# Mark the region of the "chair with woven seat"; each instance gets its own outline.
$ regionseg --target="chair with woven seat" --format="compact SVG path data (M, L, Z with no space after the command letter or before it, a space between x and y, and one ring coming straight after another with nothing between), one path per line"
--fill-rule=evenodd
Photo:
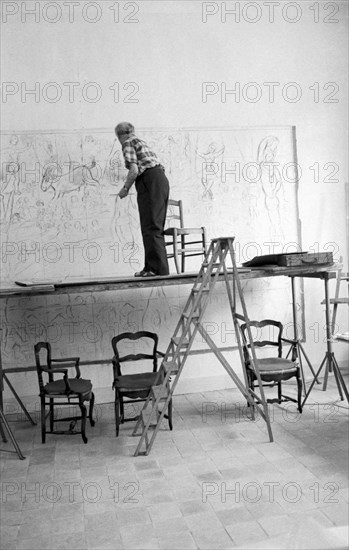
M345 338L341 337L340 332L337 336L338 328L336 324L338 305L345 305L349 306L349 272L343 271L343 267L342 263L343 259L341 256L339 260L340 268L337 273L336 279L336 283L335 292L334 298L330 298L330 304L333 305L331 324L331 334L333 338L338 340L349 341ZM345 282L346 291L343 292L342 286ZM326 304L326 300L324 300L320 303Z
M37 372L40 391L41 413L41 431L42 443L46 442L46 433L57 434L81 434L84 443L87 443L86 430L87 409L85 403L89 401L89 412L88 417L92 427L95 423L93 419L94 395L91 381L81 378L79 365L80 359L77 357L72 357L56 359L52 358L51 344L47 342L38 342L34 347ZM72 407L74 405L78 406L80 410L80 415L61 417L59 413L56 417L55 415L55 406L68 406ZM70 428L68 431L54 430L54 423L63 421L70 421ZM68 377L68 369L74 367L76 376L73 378ZM74 430L75 424L81 419L81 431ZM46 430L46 423L47 415L49 418L49 431ZM63 378L55 379L56 374L63 374Z
M112 338L112 345L114 356L112 361L113 365L113 388L115 391L115 414L116 436L119 436L119 429L120 425L127 421L134 421L138 419L138 414L130 418L125 417L125 405L129 404L133 404L145 401L152 387L153 386L162 384L162 377L156 382L158 367L158 358L164 357L164 354L158 351L158 334L147 331L139 331L134 333L126 332ZM168 420L170 430L172 430L172 398L168 405L168 410L165 416ZM124 366L127 364L129 374L125 374Z
M283 327L282 323L274 320L267 319L260 321L250 321L253 344L257 355L257 348L271 346L277 348L277 356L257 357L258 366L261 380L266 383L262 386L271 387L277 385L277 398L266 399L268 403L276 403L280 404L286 401L291 401L297 403L298 412L302 413L301 395L302 397L302 383L300 367L295 360L282 358L282 340ZM253 396L257 377L251 354L251 342L249 341L247 325L245 322L241 327L244 361L247 377L249 387ZM297 385L297 398L283 394L282 383L290 379L295 377Z
M167 253L167 257L174 259L176 270L178 274L185 272L185 260L187 257L200 256L204 259L207 251L206 236L206 232L205 227L195 228L188 228L184 226L183 211L182 200L174 200L170 199L168 202L168 209L166 223L166 229L164 230L165 242L166 247L170 247L170 251Z

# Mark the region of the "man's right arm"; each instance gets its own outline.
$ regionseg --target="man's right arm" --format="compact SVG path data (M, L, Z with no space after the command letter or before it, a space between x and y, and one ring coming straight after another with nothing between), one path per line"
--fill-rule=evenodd
M119 197L122 198L126 197L128 194L129 190L137 177L138 173L138 168L137 164L133 163L131 163L129 167L129 169L124 185L119 194Z

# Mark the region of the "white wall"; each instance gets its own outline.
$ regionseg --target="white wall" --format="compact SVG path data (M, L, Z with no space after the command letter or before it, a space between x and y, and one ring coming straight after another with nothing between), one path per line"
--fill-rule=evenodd
M347 178L347 50L348 2L274 2L274 18L265 2L206 2L190 1L76 2L74 8L66 2L2 2L2 129L7 130L42 130L47 129L110 128L112 138L114 125L121 120L130 120L138 127L222 127L272 125L295 125L297 129L298 160L301 168L299 199L303 250L333 250L336 259L343 255L346 266L348 242L346 235L344 189ZM324 336L323 282L315 280L305 281L307 350L315 365L321 361L325 351ZM341 343L334 348L339 361L345 361L347 350ZM20 394L27 393L27 380L18 376L16 387ZM347 311L340 310L339 329L345 330ZM190 389L203 389L207 382L198 380L189 383ZM229 90L240 87L240 94L220 95L224 87ZM240 21L236 21L237 15L224 15L224 7L240 12ZM206 82L213 94L202 97ZM119 99L111 89L116 82L119 87ZM275 98L271 98L271 86L264 83L274 83ZM255 92L261 92L260 100L253 101ZM98 101L91 101L97 91L100 95ZM119 23L113 20L119 8ZM57 92L62 96L51 102ZM28 14L29 9L36 10L35 15ZM37 94L25 93L34 88ZM218 366L214 374L222 374ZM182 390L189 389L185 382Z

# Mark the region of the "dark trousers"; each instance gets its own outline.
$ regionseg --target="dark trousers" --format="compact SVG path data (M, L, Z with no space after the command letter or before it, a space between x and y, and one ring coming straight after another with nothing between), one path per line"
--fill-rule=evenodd
M164 237L163 233L166 217L169 194L169 183L164 171L160 166L156 166L145 171L136 179L137 200L145 255L144 268L147 271L152 271L156 274L161 275L169 275L169 269Z

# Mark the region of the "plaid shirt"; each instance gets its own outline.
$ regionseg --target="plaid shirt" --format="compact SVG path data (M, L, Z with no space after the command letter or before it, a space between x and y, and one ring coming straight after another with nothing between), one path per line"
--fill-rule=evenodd
M158 159L155 153L149 149L148 145L142 140L133 135L122 144L122 150L125 162L125 166L128 170L131 164L137 164L138 170L138 176L146 170L146 169L151 168L160 164Z

